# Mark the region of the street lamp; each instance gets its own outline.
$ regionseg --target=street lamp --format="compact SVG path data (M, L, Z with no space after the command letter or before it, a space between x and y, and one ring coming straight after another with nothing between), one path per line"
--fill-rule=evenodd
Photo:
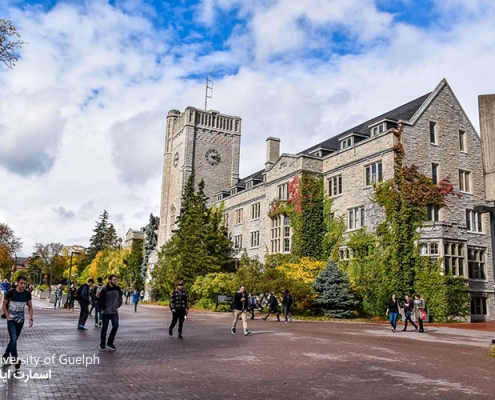
M71 275L72 269L73 255L76 254L81 254L80 252L74 251L71 250L70 257L69 275L68 278L68 286L67 301L67 305L69 302L69 298L71 287Z

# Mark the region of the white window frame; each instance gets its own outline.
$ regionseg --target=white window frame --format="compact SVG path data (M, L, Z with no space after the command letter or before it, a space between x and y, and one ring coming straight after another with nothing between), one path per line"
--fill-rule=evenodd
M288 183L285 183L278 186L278 198L281 200L287 200L288 198Z
M359 229L365 226L366 224L366 219L364 206L357 206L359 207L354 207L350 209L348 209L348 230L354 230Z
M459 144L460 152L465 153L469 152L468 151L467 140L467 134L465 130L461 129L459 129Z
M467 193L472 193L472 175L471 171L463 170L459 170L459 191Z
M440 221L440 216L441 210L439 206L435 205L428 205L427 209L428 211L428 220L432 222L436 222Z
M258 202L251 205L251 219L259 219L261 214L260 212L261 208L261 206L260 202Z
M444 242L444 248L443 261L444 269L445 273L451 273L455 276L465 276L465 267L466 263L465 244L458 242Z
M430 121L429 124L429 130L430 144L438 145L439 144L438 137L438 125L436 122L432 121Z
M242 235L235 235L234 238L234 248L237 249L241 249L242 247Z
M235 225L243 223L243 208L240 208L235 210Z
M342 194L343 189L342 182L342 174L331 177L328 181L329 195L330 197L334 197Z
M473 246L468 246L468 278L472 280L480 280L485 281L487 280L486 261L486 248L477 247Z
M251 248L255 248L259 247L259 229L258 231L254 231L250 232L250 246Z
M383 168L382 161L380 160L365 166L365 186L372 186L372 185L383 181Z
M480 233L484 233L484 227L482 213L476 212L472 210L468 209L466 209L466 224L468 231L473 232Z

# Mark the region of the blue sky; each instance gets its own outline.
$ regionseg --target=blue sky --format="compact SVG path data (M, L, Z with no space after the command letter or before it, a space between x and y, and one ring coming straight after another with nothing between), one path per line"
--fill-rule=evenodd
M12 20L26 42L14 70L0 66L0 220L12 227L25 243L23 253L29 254L35 242L57 242L87 245L96 220L105 208L121 236L129 229L146 225L150 213L157 214L159 210L165 117L169 109L183 110L188 106L204 107L205 79L208 73L214 80L213 96L207 107L242 117L241 172L242 177L262 168L265 138L272 135L281 139L281 152L296 153L368 119L431 91L445 77L477 129L477 95L495 92L495 3L491 0L209 0L187 1L105 0L41 1L4 0L0 5L0 17Z

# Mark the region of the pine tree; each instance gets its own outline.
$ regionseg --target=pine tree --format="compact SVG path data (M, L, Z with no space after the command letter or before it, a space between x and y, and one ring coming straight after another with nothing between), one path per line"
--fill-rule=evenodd
M336 318L344 318L352 316L353 310L357 303L350 292L350 282L333 261L329 261L326 268L316 278L313 286L314 292L317 296L314 302L316 307L323 310L325 316Z
M103 213L100 217L100 221L97 221L95 227L93 231L94 233L90 240L90 245L87 250L87 255L90 263L94 259L98 252L103 250L108 247L112 248L116 248L119 244L119 240L117 236L116 231L113 225L108 222L108 213L105 209Z
M224 268L228 269L231 246L231 242L228 240L226 231L221 227L221 221L218 215L208 209L207 204L208 199L204 193L204 181L199 182L197 193L194 192L194 177L191 175L184 189L180 213L177 219L178 228L174 232L174 236L162 248L159 254L159 261L153 273L155 280L155 285L166 290L171 290L175 285L176 281L180 279L192 284L197 276L203 276L209 273L220 271Z

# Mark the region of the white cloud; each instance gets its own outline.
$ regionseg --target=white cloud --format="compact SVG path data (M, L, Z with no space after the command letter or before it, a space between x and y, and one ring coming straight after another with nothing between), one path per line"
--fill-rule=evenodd
M150 213L158 215L166 115L170 108L184 110L187 105L204 106L204 78L210 71L215 81L209 108L242 117L241 173L242 177L263 168L266 136L281 137L281 152L296 153L344 130L433 90L444 76L448 80L475 126L477 126L477 94L495 93L493 77L495 46L495 4L490 1L436 0L434 18L419 26L377 7L373 1L300 0L206 0L192 6L184 1L174 9L164 3L163 15L138 0L121 1L112 6L106 0L87 0L79 2L60 2L46 13L41 6L22 7L18 1L0 7L0 12L10 17L28 43L22 50L19 63L13 71L0 69L0 220L10 225L25 243L26 254L35 242L57 242L86 245L98 216L106 208L119 233L146 225ZM414 14L414 2L403 1L404 6ZM187 22L185 14L197 19ZM229 25L229 34L220 30ZM234 19L225 22L226 13ZM225 42L212 42L222 36ZM158 21L171 22L159 27Z

